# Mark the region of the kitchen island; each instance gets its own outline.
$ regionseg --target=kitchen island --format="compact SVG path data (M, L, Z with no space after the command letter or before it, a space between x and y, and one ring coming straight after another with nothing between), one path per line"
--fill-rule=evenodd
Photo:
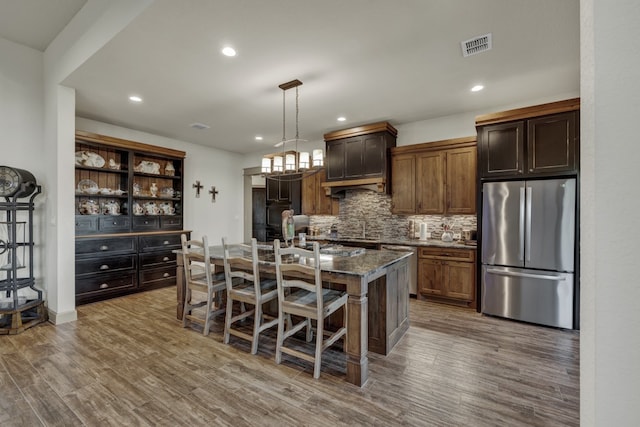
M326 286L344 290L348 293L347 312L347 337L346 344L347 364L346 381L359 386L364 385L368 378L368 350L385 355L390 352L409 327L408 312L409 291L408 284L409 273L408 266L409 252L366 250L352 256L322 254L321 259L322 278ZM177 318L181 320L184 302L184 275L181 251L174 251L178 253L177 280ZM261 272L274 275L275 269L274 251L263 245L258 255ZM221 246L211 246L210 251L211 262L221 269L223 255ZM238 249L232 245L231 252Z

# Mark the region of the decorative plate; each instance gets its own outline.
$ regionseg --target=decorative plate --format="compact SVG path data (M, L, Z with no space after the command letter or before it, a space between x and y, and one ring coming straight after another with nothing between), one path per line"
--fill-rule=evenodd
M158 163L150 161L141 161L138 165L134 167L134 171L139 172L150 174L154 174L159 175L160 173L160 166Z
M93 181L88 179L84 179L86 180L82 180L78 183L77 190L78 192L88 194L97 194L100 190L96 182Z
M173 198L174 196L174 189L171 187L165 187L161 189L160 193L161 197L166 198Z
M100 168L104 166L105 162L104 158L98 154L90 151L79 151L75 153L75 161L76 165L83 166L96 167Z

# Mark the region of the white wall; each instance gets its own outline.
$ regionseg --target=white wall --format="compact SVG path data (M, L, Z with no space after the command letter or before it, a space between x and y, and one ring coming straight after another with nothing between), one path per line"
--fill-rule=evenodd
M43 280L44 271L45 233L45 203L49 184L46 179L46 171L45 157L41 155L44 147L43 66L43 56L41 52L0 38L0 146L2 154L0 161L1 165L19 168L32 172L39 184L43 186L43 193L34 200L36 207L34 214L34 257L32 261L35 269L36 286L45 290L46 284Z
M76 129L110 136L184 151L186 155L184 166L185 174L183 182L184 190L184 228L193 231L192 236L199 239L206 234L212 244L220 243L222 236L228 237L231 242L238 242L243 240L243 171L241 165L244 156L198 145L83 118L76 117ZM199 198L195 198L195 190L191 187L197 179L204 187ZM211 202L211 196L208 192L213 185L219 193L216 197L216 202Z
M475 120L476 116L491 113L552 102L579 97L579 93L567 93L544 98L533 99L522 103L497 106L493 108L430 119L403 124L395 126L398 131L398 135L396 145L401 146L472 136L476 136Z
M612 8L612 2L605 0L581 0L581 152L582 156L581 245L582 322L581 339L581 426L636 426L640 424L640 406L638 396L640 385L640 280L637 267L638 215L640 208L639 174L640 145L638 141L637 117L640 110L640 84L637 78L640 61L636 40L640 37L640 3L636 0L618 0Z

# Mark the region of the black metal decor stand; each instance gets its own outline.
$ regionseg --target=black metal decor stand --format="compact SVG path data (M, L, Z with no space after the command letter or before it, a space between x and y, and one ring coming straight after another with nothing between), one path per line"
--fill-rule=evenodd
M5 197L5 201L0 203L0 212L4 212L7 231L6 241L0 240L0 255L8 253L6 264L0 266L0 335L17 334L48 319L43 300L43 291L35 287L33 260L34 243L33 238L33 218L34 206L33 199L42 192L39 184L26 202L18 201L18 197ZM37 297L30 299L19 295L19 290L29 287ZM28 212L28 221L18 221L18 212ZM19 278L19 272L28 267L28 274ZM18 225L24 227L23 236L18 235ZM18 253L22 249L23 259L19 260Z

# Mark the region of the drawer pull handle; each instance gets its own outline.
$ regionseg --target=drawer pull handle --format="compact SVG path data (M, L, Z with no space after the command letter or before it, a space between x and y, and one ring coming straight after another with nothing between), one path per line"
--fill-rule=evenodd
M101 245L99 249L102 251L105 251L109 249L110 248L106 245Z
M170 258L168 257L164 257L163 260L165 262L170 260Z
M113 221L113 225L118 225L118 222L117 221Z
M148 225L149 223L148 219L147 221L146 219L144 222L145 225Z
M106 283L102 283L99 287L101 289L105 289L109 287L110 286Z
M164 278L166 278L170 276L170 273L165 272L163 275Z
M167 240L166 239L163 243L163 245L169 245L170 242Z
M102 265L98 268L101 270L108 270L109 268L109 266L105 264Z

